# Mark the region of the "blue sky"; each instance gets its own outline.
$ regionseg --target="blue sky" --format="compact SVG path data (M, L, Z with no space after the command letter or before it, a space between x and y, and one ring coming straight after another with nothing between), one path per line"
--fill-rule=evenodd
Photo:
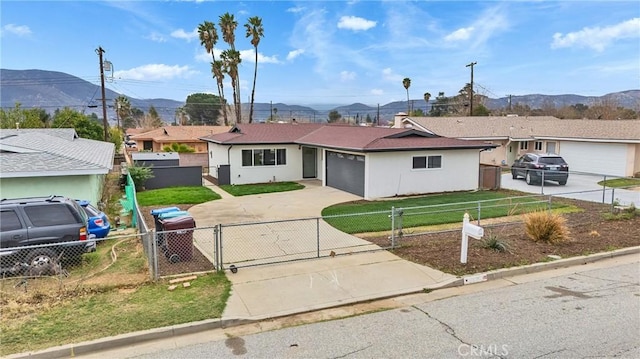
M474 61L474 84L477 92L493 98L530 94L575 94L591 96L640 88L640 3L636 1L361 1L44 1L1 1L1 32L0 67L7 69L39 69L65 72L99 85L99 61L95 50L100 46L106 51L105 58L113 64L113 79L107 82L107 87L135 98L167 98L184 101L190 93L217 91L210 72L210 57L198 42L196 27L205 20L217 23L219 16L229 11L238 21L235 47L243 53L240 74L242 102L248 102L253 78L254 52L243 26L252 15L262 17L265 35L258 47L259 54L256 101L306 105L363 103L374 106L407 99L401 79L411 77L410 98L421 99L424 93L454 95L470 80L470 68L465 66ZM216 51L226 50L227 45L220 39Z

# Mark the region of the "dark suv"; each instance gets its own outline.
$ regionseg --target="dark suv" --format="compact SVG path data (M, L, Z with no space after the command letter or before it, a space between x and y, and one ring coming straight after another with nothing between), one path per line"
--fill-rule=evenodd
M557 181L561 186L567 183L569 167L565 160L561 156L553 154L543 154L527 153L514 162L511 168L512 178L516 179L520 176L524 177L527 184L542 183L542 181Z
M0 200L0 270L4 272L21 264L28 266L43 265L49 265L62 257L66 258L77 257L86 252L95 250L95 240L91 240L87 231L87 216L85 212L75 200L60 196L51 196L47 197L38 197L7 199Z

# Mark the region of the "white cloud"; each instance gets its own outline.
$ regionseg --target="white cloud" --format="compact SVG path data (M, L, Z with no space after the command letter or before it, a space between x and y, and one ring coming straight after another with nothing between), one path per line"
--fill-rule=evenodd
M304 11L305 8L300 6L296 6L298 7L292 7L287 9L286 12L296 13L300 13L300 12Z
M575 32L571 32L564 35L561 33L554 33L551 48L575 47L588 47L600 52L613 42L620 39L629 38L640 37L640 18L635 18L607 27L594 27L592 28L586 27L579 31Z
M161 34L154 32L153 32L145 38L155 42L161 42L159 43L166 42L166 38Z
M369 92L373 95L377 96L384 95L384 91L381 89L373 89Z
M348 81L355 80L356 76L356 73L351 71L341 71L340 74L341 81Z
M198 38L198 33L197 29L195 29L190 32L186 32L186 31L182 29L174 30L171 34L172 37L187 40L185 41L190 42L193 40Z
M362 31L367 30L376 26L377 22L365 19L360 17L350 16L342 16L339 21L337 27L341 29L346 29L356 31Z
M446 36L444 37L445 41L456 41L465 40L469 39L474 29L474 27L470 26L472 27L461 28L453 32Z
M255 62L255 52L254 48L249 50L244 50L240 51L240 55L243 62ZM258 53L258 63L276 63L276 64L280 62L277 58L277 56L267 56L261 53Z
M382 78L387 81L395 83L397 82L401 82L404 77L398 74L394 73L392 69L390 68L386 68L382 70Z
M30 35L32 33L29 27L25 25L6 24L8 25L3 26L2 29L2 36L6 33L16 35L21 37Z
M303 49L295 49L297 50L290 51L287 56L287 60L290 61L291 61L301 55L304 54L305 50Z
M124 79L145 80L149 81L158 80L165 80L177 78L185 78L197 72L189 68L189 66L183 66L173 65L173 66L162 64L148 64L127 70L117 71L114 73L114 77Z

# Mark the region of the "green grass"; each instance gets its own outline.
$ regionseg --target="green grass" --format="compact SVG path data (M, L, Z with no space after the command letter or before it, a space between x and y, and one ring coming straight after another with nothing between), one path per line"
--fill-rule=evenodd
M223 311L230 292L230 283L223 273L212 273L191 281L191 288L179 286L173 291L167 291L167 282L148 283L135 288L104 288L87 293L82 293L68 300L60 300L68 295L60 296L32 295L41 301L47 299L55 303L45 310L12 318L4 318L0 323L0 355L38 350L54 346L96 339L136 331L220 317Z
M459 192L381 201L361 201L336 205L325 208L321 214L327 222L339 230L349 233L360 233L388 231L391 226L390 212L392 207L403 209L403 214L401 219L397 215L396 220L402 221L402 228L418 227L461 222L465 212L469 213L472 220L477 219L478 203L480 203L482 219L516 215L547 208L546 197L531 196L523 197L511 197L514 193L495 191L480 191L476 192ZM556 201L552 203L552 208L557 209L569 206Z
M234 196L241 196L258 194L280 192L291 191L296 190L303 189L305 186L295 182L275 182L271 183L252 184L240 185L221 185L220 188L221 188L230 194Z
M136 196L139 206L146 206L173 205L178 204L198 204L222 198L221 196L207 187L197 186L192 187L172 187L160 189L137 192Z
M629 187L640 186L640 179L638 178L632 178L628 177L630 178L621 178L609 179L601 181L598 182L598 185L617 188L625 187Z

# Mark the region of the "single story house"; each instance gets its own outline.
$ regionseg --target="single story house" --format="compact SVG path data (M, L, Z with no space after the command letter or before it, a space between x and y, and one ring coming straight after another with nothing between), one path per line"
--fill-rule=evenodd
M227 132L232 128L229 126L164 126L155 129L130 135L129 138L137 143L137 151L163 152L163 147L174 143L187 145L195 150L195 153L207 153L207 144L198 138L219 133Z
M317 179L322 180L323 185L340 189L368 199L439 192L469 190L478 189L479 175L479 153L496 146L482 142L449 138L411 129L371 127L293 122L281 124L238 124L226 133L207 136L200 139L208 142L210 174L218 180L219 184L244 184Z
M524 153L555 153L561 155L568 163L571 171L626 177L640 173L640 120L609 120L559 119L551 116L457 117L407 117L403 112L395 116L394 128L411 128L443 136L463 139L483 141L489 144L498 145L495 149L482 152L480 159L483 164L509 166Z
M113 167L115 147L113 143L80 138L74 129L1 129L0 134L0 197L7 198L59 195L77 199L85 199L97 204L101 199L106 176Z

